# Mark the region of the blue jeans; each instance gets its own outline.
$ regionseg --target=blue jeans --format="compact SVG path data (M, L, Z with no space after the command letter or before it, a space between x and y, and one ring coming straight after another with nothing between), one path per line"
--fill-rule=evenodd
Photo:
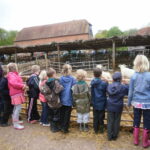
M141 117L143 114L143 128L146 129L150 130L150 109L144 109L134 108L134 122L133 126L139 128L140 127Z
M41 117L41 121L43 124L47 124L48 122L48 106L47 102L41 102L42 106L42 112Z

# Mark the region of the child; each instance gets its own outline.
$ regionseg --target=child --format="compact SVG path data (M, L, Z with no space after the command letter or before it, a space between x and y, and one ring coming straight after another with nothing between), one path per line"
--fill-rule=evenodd
M60 129L59 125L60 121L60 109L61 105L59 96L60 92L64 89L63 88L60 84L58 80L56 78L56 72L53 68L49 68L47 72L48 80L47 80L45 85L41 90L43 93L47 101L48 105L50 109L50 121L51 125L50 128L52 132L58 132Z
M118 136L120 127L121 113L122 115L123 105L123 100L124 96L128 94L128 85L125 85L121 84L122 77L120 72L115 72L113 76L113 83L108 85L107 92L108 92L107 109L108 113L107 114L107 128L108 140L116 140Z
M150 145L150 140L148 140L148 134L150 130L150 78L149 65L149 61L147 57L143 55L137 55L134 61L134 68L135 72L131 78L130 81L128 99L128 106L133 106L134 114L134 122L133 124L134 130L133 134L134 138L134 144L137 145L139 144L139 136L140 128L139 130L141 119L142 116L143 118L143 131L142 144L144 148L149 147Z
M104 81L102 81L100 77L101 77L102 71L101 69L97 68L96 67L93 71L94 77L95 77L91 82L91 93L93 108L93 114L94 118L93 123L95 133L97 134L100 128L100 133L103 133L104 127L105 110L107 98L106 95L107 87L108 83Z
M41 102L42 106L42 110L40 124L42 124L44 126L50 126L50 124L48 122L48 108L47 101L42 93L39 94L39 99ZM39 89L41 89L47 80L47 73L44 69L43 72L42 70L39 76L40 80L39 85Z
M0 111L1 113L0 126L3 127L9 126L8 121L12 111L11 99L9 93L8 85L8 81L6 77L7 72L4 69L3 71L0 65L0 98L1 106Z
M21 111L21 104L25 102L24 91L27 88L25 84L24 85L22 79L19 75L17 71L18 69L17 70L17 65L14 63L9 63L7 66L8 70L7 79L8 79L8 83L9 93L11 97L11 101L12 105L14 105L13 113L12 117L13 123L14 128L19 130L24 129L24 126L22 125L19 124L21 123L23 123L19 121L19 115Z
M68 127L69 129L70 119L72 107L72 104L73 100L72 93L71 89L72 87L76 82L75 78L71 76L72 71L72 67L68 64L65 64L63 67L62 71L63 75L62 77L61 75L60 82L62 86L63 84L64 89L61 93L60 97L62 105L61 110L61 129L63 133L67 133L69 132Z
M78 70L77 71L77 77L78 81L77 84L74 85L72 89L73 89L73 96L75 103L77 111L77 123L79 123L79 127L80 131L88 131L88 124L87 124L89 121L90 104L90 97L88 84L85 81L86 75L87 77L87 72L81 69L80 69Z
M32 68L32 73L33 73L27 81L27 85L29 86L29 93L28 91L29 96L29 100L28 113L28 122L31 123L36 123L40 118L39 114L37 110L37 100L39 97L40 90L39 89L39 78L38 76L40 72L40 67L37 65L33 65Z

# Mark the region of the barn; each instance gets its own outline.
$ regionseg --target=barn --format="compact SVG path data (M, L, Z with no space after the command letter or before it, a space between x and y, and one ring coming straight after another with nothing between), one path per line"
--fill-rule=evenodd
M92 38L93 36L92 29L92 25L86 20L74 20L72 21L71 21L60 23L46 25L31 27L24 28L17 34L15 42L14 42L16 46L23 46L40 45L55 42L62 42L80 40L87 40Z

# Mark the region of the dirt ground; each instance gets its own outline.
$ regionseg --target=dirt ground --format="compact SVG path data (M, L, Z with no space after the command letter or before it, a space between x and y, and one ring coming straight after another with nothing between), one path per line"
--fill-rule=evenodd
M132 144L132 135L133 134L128 131L122 130L119 137L116 141L107 141L106 129L104 134L101 134L95 135L93 131L92 126L90 126L90 131L85 133L86 132L82 132L78 131L78 128L75 122L71 124L70 133L66 134L60 133L62 132L56 133L51 133L49 127L44 127L38 124L29 124L25 121L24 126L25 124L25 129L21 131L13 129L13 127L12 126L4 128L0 127L0 150L133 150L135 149L142 150L142 149L141 145L137 147Z

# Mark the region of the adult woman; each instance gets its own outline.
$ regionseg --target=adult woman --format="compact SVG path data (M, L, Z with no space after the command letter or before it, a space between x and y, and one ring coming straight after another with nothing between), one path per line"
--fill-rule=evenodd
M150 72L148 72L149 70L149 62L146 56L142 55L137 55L134 61L134 68L135 72L133 76L131 77L129 89L128 102L128 106L133 106L134 114L134 125L133 123L134 129L134 134L133 132L134 140L134 144L137 145L139 144L139 130L141 119L142 114L143 116L143 136L142 141L143 147L147 147L150 146L150 142L148 139L148 133L150 129Z

